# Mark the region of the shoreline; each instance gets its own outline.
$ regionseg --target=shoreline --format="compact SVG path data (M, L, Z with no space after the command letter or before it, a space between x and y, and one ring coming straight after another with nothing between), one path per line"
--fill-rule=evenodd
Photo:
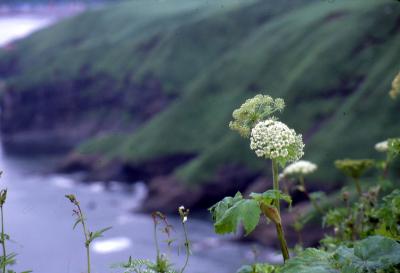
M82 12L86 10L90 7L97 6L96 4L74 3L68 3L46 4L26 4L0 4L0 17L11 17L26 16L39 17L43 16L50 17L54 19L61 19L65 17L72 16Z
M12 49L12 44L16 41L25 37L38 30L53 24L63 19L75 16L89 9L99 6L99 4L71 3L61 3L59 4L16 4L12 5L8 4L0 4L0 48L9 50Z

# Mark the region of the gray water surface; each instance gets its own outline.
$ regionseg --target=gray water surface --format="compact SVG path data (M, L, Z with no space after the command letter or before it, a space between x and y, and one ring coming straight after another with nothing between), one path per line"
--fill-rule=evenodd
M145 192L144 185L126 186L116 183L107 191L102 183L82 184L71 176L52 174L43 174L42 171L52 164L46 159L25 159L8 157L1 153L0 162L4 172L1 185L8 188L9 193L5 209L6 232L11 235L12 241L8 243L8 248L18 254L18 263L14 269L21 270L31 269L40 273L76 273L85 271L85 251L81 229L71 230L74 220L72 214L72 204L63 196L67 193L74 193L79 199L83 209L87 215L89 227L94 230L109 226L113 228L92 246L93 272L123 272L109 267L115 263L127 260L130 255L137 258L153 259L155 255L153 239L153 222L151 216L134 212ZM189 217L188 227L193 246L193 252L187 272L196 273L232 273L243 263L252 258L250 245L235 243L214 234L211 223L206 219L197 219ZM172 237L179 239L173 248L162 247L168 253L178 268L183 262L184 256L178 256L177 244L182 244L181 227L178 217L172 216L168 219L176 227Z

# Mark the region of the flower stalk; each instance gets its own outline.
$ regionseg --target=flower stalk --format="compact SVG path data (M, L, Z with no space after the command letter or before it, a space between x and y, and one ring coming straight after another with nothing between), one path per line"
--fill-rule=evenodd
M186 224L188 217L189 213L189 209L185 209L185 207L184 206L180 206L178 210L179 214L181 218L182 225L184 233L185 240L184 244L185 250L186 255L185 262L180 272L181 273L183 273L185 270L188 264L190 256L191 251L190 250L190 242L188 238L188 234Z
M274 222L276 226L276 229L279 242L283 258L285 262L290 258L288 248L283 229L280 214L280 199L276 197L274 204L276 208L277 212L277 216L275 221ZM279 191L278 168L278 164L276 160L272 160L273 185L273 189L277 191ZM264 214L268 217L265 213L264 211Z
M0 203L1 223L1 241L3 254L2 261L2 273L6 273L6 262L7 258L6 245L6 237L4 225L4 214L3 207L5 203L7 195L7 191L6 189L2 189L0 193Z
M69 195L64 196L71 201L70 202L74 204L76 208L76 211L74 208L73 212L77 217L74 227L75 228L77 224L81 223L85 239L86 256L87 264L87 273L91 273L91 267L90 248L90 244L91 242L90 237L91 237L86 226L85 218L80 206L79 202L74 195L71 194Z
M277 164L276 160L272 160L272 165L273 183L273 189L279 191L279 187L278 172L278 162ZM274 205L275 205L279 213L280 213L280 199L278 198L276 199L275 200Z

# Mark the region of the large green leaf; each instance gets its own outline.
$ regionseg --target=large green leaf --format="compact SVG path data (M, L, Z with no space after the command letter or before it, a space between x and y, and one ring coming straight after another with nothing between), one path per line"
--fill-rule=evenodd
M379 270L385 270L397 265L400 265L400 244L393 240L382 236L372 236L354 244L354 249L348 248L343 246L338 248L335 255L335 258L342 268L342 273L353 273L376 272Z
M228 209L230 208L236 203L241 200L243 200L243 195L239 192L238 191L234 197L226 197L222 200L211 207L209 209L212 215L214 223L215 222L219 221Z
M236 232L237 226L242 222L247 236L252 231L253 231L259 222L261 210L260 210L258 202L254 200L244 199L239 192L234 198L226 198L209 209L213 215L215 231L220 234Z
M240 268L236 273L274 273L276 269L276 267L269 264L255 264L251 265L245 265Z
M285 194L278 190L268 190L263 193L251 193L250 196L251 197L255 200L263 203L266 205L271 205L273 201L277 199L285 201L291 205L292 201L291 197L289 195Z
M309 248L304 251L299 255L289 260L283 267L278 270L279 273L341 273L338 269L335 268L332 262L332 254L326 252L318 249Z

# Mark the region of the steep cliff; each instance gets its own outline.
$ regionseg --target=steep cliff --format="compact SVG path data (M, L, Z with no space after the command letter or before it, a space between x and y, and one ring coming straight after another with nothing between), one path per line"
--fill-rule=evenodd
M340 182L332 164L333 159L345 157L368 157L374 155L373 144L383 139L400 134L397 122L399 102L391 101L387 95L391 81L400 68L400 4L393 0L337 1L227 1L177 1L129 1L80 15L38 33L16 44L12 52L0 52L0 72L6 82L2 97L2 133L9 146L31 145L31 141L42 142L46 148L49 141L74 150L64 168L69 170L81 168L91 171L91 178L117 178L132 181L144 179L150 183L151 195L146 205L148 209L162 206L171 209L183 202L189 205L207 206L224 195L248 188L249 184L268 170L267 162L257 159L248 148L248 143L227 128L231 113L247 98L262 93L284 98L288 106L281 119L303 134L307 143L305 157L320 165L319 172L313 178L315 188L322 181L327 189Z

